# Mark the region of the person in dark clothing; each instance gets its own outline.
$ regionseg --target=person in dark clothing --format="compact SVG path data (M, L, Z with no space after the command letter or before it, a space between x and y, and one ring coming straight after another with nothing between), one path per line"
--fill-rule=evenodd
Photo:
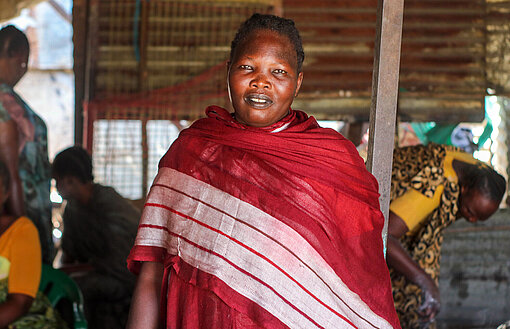
M85 312L91 328L124 328L130 299L136 278L126 268L126 260L136 235L140 212L131 203L116 192L113 188L93 183L92 161L87 151L80 147L75 146L64 150L56 156L52 166L52 175L56 182L58 191L67 202L63 215L64 227L62 239L63 265L88 264L89 270L74 277L83 292L85 303Z

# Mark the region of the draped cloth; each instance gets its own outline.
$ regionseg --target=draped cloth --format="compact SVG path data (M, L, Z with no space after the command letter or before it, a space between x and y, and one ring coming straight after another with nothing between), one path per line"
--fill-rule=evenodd
M290 110L289 115L269 128L253 128L237 123L227 111L218 107L209 107L206 111L208 117L197 121L189 128L183 131L160 162L158 175L154 182L145 205L135 244L128 259L128 267L136 274L142 261L163 262L165 269L162 291L162 320L170 328L400 328L393 304L389 274L384 258L381 234L384 220L379 209L377 181L367 171L353 144L333 130L320 128L315 119L302 112Z

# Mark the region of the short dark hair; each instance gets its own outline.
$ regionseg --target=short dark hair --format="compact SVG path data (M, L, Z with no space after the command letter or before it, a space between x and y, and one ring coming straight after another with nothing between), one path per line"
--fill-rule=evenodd
M257 30L269 30L274 31L284 36L288 37L295 49L297 57L297 66L298 72L301 72L303 63L305 56L300 35L295 25L294 21L273 15L255 13L241 25L234 38L231 43L230 62L231 62L237 48L242 41L245 40L248 35Z
M77 177L81 182L85 183L93 181L94 178L92 172L93 170L91 157L86 150L78 146L73 146L57 154L52 165L52 177L56 178L71 177Z
M0 162L0 179L2 183L2 186L4 190L4 192L7 192L9 190L11 177L10 178L10 173L5 163L1 161Z
M12 25L8 25L0 30L0 57L12 57L20 54L26 51L29 52L30 48L28 40L25 34L14 26Z
M481 163L477 165L469 164L465 173L464 185L469 189L473 189L479 191L483 195L492 201L500 203L506 191L506 181L504 177L497 172L490 166Z

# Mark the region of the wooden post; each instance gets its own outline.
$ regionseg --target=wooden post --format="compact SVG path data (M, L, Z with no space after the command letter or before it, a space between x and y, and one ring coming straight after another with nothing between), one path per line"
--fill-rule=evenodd
M372 100L370 114L370 124L367 167L379 182L380 206L385 218L385 223L383 231L384 250L386 250L387 231L390 196L392 159L395 135L395 127L398 98L398 88L401 44L404 0L378 0L376 34L374 53L374 64L372 86Z
M73 26L74 64L73 68L75 77L75 108L74 141L76 145L82 145L84 133L83 132L84 121L83 116L83 104L85 92L85 71L86 65L87 43L88 19L88 14L89 2L86 0L74 0L73 5L73 12L72 16Z
M96 71L95 71L98 55L98 40L99 18L99 0L87 0L88 4L87 17L87 28L85 44L85 65L84 76L83 99L79 101L87 103L94 97L94 78ZM77 115L75 126L78 124L82 127L82 141L83 147L87 149L92 155L93 129L93 118L95 114L88 111L88 107L85 107L79 121ZM76 128L77 132L80 128ZM74 136L76 140L78 137Z
M139 67L139 79L138 83L140 91L146 91L149 89L148 82L147 57L149 18L149 1L141 0L141 11L139 23L140 38L139 41L140 56ZM142 153L142 199L145 199L148 191L148 173L149 151L147 129L148 115L146 112L141 122L142 126L141 134L142 140L141 139Z

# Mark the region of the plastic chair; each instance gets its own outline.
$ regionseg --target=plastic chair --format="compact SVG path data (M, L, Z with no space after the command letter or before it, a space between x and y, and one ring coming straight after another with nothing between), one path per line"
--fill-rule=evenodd
M42 291L48 298L54 308L60 311L60 307L66 304L70 304L72 309L72 319L66 319L65 314L61 314L63 318L72 323L68 323L72 329L87 329L87 322L84 314L83 305L83 296L76 282L70 278L67 274L46 264L43 264L39 291Z

